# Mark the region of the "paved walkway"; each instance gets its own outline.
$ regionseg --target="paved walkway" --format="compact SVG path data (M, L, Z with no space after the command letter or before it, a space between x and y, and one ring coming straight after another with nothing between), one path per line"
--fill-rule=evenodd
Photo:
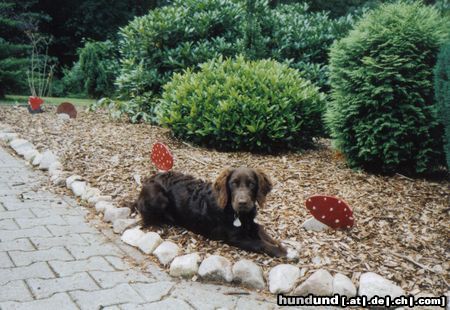
M243 290L238 288L177 280L170 277L151 262L145 271L132 267L132 262L143 261L146 257L136 250L123 244L109 229L98 229L84 218L89 212L69 197L62 197L40 188L48 183L48 178L41 172L32 170L23 160L13 157L0 146L0 310L13 309L214 309L218 308L237 309L271 309L275 305L269 302L261 301L261 297L253 293L249 295L242 295Z

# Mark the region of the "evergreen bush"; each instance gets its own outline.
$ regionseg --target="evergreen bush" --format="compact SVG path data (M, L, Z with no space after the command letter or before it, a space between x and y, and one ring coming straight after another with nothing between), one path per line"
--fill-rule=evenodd
M119 93L122 98L131 98L145 94L160 94L162 85L168 82L174 72L180 72L189 67L197 65L220 55L229 56L236 55L240 48L237 43L237 39L242 39L242 27L244 15L242 4L227 0L174 0L171 5L151 10L148 15L136 18L119 32L120 37L119 44L121 56L121 71L117 82Z
M440 54L439 52L437 63L435 69L435 95L438 112L441 121L443 125L445 130L444 141L444 150L446 154L447 167L450 171L450 42L447 42L441 49Z
M433 70L439 48L448 35L449 23L443 19L435 8L424 5L420 2L401 1L393 4L384 4L377 9L366 14L357 24L347 37L333 44L330 55L330 80L332 88L332 99L327 110L327 120L337 148L345 155L350 166L386 173L400 172L407 173L419 173L435 170L443 161L442 129L438 122L436 107L433 103Z

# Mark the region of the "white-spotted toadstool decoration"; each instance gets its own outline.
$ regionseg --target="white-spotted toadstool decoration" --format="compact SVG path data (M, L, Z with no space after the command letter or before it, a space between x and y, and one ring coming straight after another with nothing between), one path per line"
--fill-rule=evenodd
M162 143L158 142L157 142L153 144L151 155L151 160L158 170L163 171L169 171L173 166L173 157L170 151L167 146Z
M314 218L323 223L335 229L349 229L354 225L354 221L352 209L348 205L348 204L341 199L335 197L329 196L316 195L308 198L305 203L306 207L314 217Z

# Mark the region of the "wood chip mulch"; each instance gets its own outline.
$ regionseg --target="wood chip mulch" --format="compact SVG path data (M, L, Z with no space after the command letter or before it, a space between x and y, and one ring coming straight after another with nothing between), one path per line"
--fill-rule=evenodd
M288 153L281 155L259 155L243 152L221 152L194 146L171 137L168 130L145 124L132 125L124 121L112 121L105 112L84 112L80 107L77 119L65 122L57 118L54 107L47 107L47 113L31 115L24 108L3 106L0 109L0 121L8 124L19 134L33 143L41 151L48 148L56 152L61 159L65 170L85 177L93 187L98 187L105 195L112 195L117 204L134 199L139 191L138 181L155 172L150 160L150 150L153 143L159 141L168 145L175 157L174 170L188 173L203 179L214 180L223 168L230 166L246 166L263 168L271 177L275 186L268 198L266 207L259 211L258 219L275 238L283 240L300 250L299 262L293 262L302 269L302 276L305 280L313 271L323 267L331 272L340 272L350 277L356 285L361 272L372 271L394 281L410 294L425 292L440 296L449 291L450 250L450 181L444 178L439 180L413 179L400 175L390 176L378 176L349 169L341 157L332 150L328 140L319 141L317 149L298 153ZM303 203L308 197L317 194L333 195L342 198L353 208L356 226L349 231L306 232L300 225L310 216ZM283 259L276 259L260 254L249 253L216 241L211 241L179 228L164 227L157 229L164 239L174 240L188 252L196 251L203 255L210 254L223 255L234 262L242 258L252 259L263 267L266 274L272 266L281 263L293 263Z

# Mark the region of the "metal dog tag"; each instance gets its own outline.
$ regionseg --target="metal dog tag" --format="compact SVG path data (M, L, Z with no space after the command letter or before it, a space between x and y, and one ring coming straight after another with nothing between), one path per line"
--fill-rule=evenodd
M237 216L233 223L234 226L236 227L240 227L242 225L241 222Z

